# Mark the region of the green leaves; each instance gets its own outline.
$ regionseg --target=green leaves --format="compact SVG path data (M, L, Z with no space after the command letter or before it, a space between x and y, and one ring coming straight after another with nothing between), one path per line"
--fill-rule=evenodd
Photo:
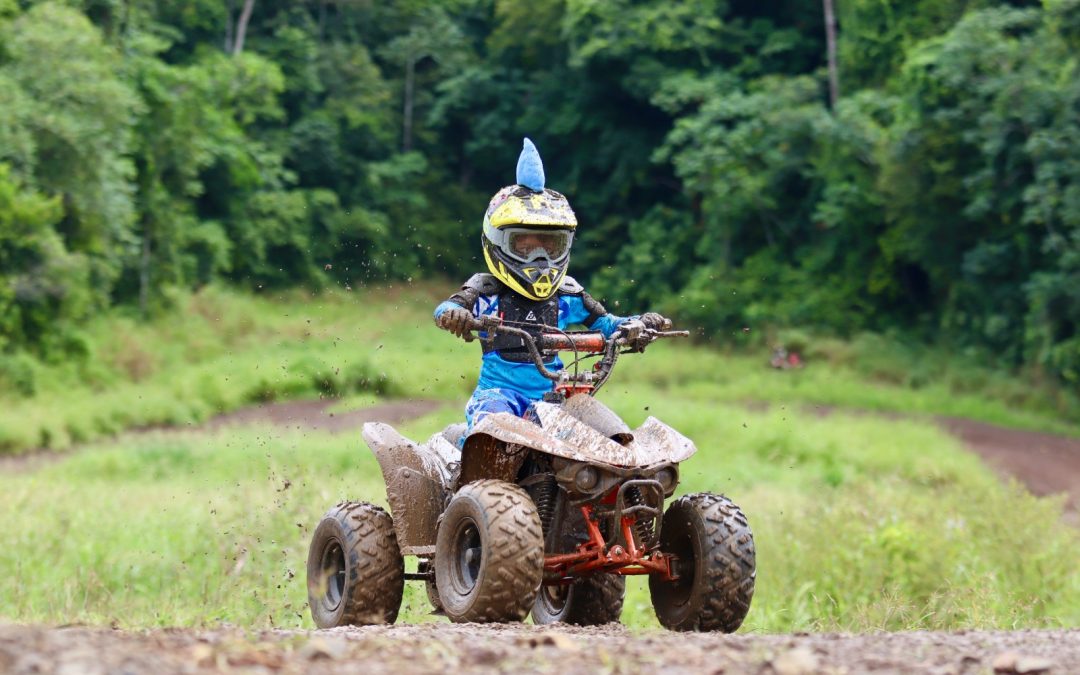
M120 56L105 44L99 31L79 12L54 3L38 4L0 30L0 41L5 43L6 58L0 70L0 77L22 92L14 95L17 111L16 124L23 125L21 159L26 164L27 134L32 140L32 171L36 183L49 194L64 195L66 237L74 246L106 254L115 246L130 241L127 232L135 217L131 185L133 167L127 156L131 141L131 127L140 103L122 77Z
M0 163L0 300L0 351L24 344L31 344L45 352L49 346L48 334L61 332L86 316L91 304L90 269L84 256L69 253L55 228L64 214L60 197L49 198L34 190L29 190L13 175L8 165Z
M18 3L0 1L0 152L7 209L0 296L6 303L0 350L35 344L75 344L60 335L92 309L119 301L151 313L181 289L226 279L248 286L339 283L475 272L480 215L491 192L509 182L522 135L538 141L553 187L569 195L580 220L572 273L600 294L639 309L654 305L725 337L749 325L782 328L794 325L844 334L867 330L894 330L994 354L1013 364L1034 364L1070 383L1078 378L1080 167L1074 140L1080 136L1080 1L1054 0L1020 10L995 0L852 0L839 3L840 72L845 95L831 111L826 102L824 26L820 5L789 1L765 3L562 0L558 2L257 2L242 53L233 55L238 8L214 2Z

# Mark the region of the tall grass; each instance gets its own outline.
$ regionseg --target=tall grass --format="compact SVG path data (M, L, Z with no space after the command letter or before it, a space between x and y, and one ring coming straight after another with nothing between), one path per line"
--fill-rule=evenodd
M144 324L119 316L106 316L87 327L88 356L58 364L37 364L33 397L0 390L0 452L17 452L39 447L61 449L139 426L192 424L247 404L278 399L345 395L355 392L383 395L455 396L465 389L461 382L440 384L423 376L451 349L431 336L429 315L435 296L422 288L402 292L391 289L378 296L331 291L317 296L296 291L270 298L254 297L212 288L184 299L174 313Z

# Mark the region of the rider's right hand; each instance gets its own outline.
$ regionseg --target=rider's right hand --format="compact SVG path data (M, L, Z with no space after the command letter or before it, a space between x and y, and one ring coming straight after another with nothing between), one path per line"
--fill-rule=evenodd
M475 321L472 314L469 310L462 308L453 308L442 312L435 320L437 326L461 338L471 337L471 330Z

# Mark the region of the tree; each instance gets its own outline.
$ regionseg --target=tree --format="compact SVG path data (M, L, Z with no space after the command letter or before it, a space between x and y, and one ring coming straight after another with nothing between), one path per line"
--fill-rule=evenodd
M88 254L92 263L92 287L99 305L105 304L126 250L133 244L132 225L135 219L130 154L132 125L141 103L123 79L123 65L116 51L104 43L101 33L80 12L49 2L36 5L7 25L0 27L0 38L6 55L0 67L0 81L7 81L23 92L17 116L23 150L14 158L20 171L31 171L33 184L46 195L60 197L64 215L56 226L68 251Z
M60 347L64 332L83 319L91 308L90 267L85 256L68 252L55 229L63 213L60 197L47 196L28 188L13 175L8 165L0 163L0 354L14 347L28 347L47 353Z
M394 38L380 50L383 57L404 67L402 109L402 152L409 152L413 146L413 118L416 99L416 67L424 60L431 60L435 65L452 69L463 57L464 40L459 28L444 12L436 7L432 7L417 17L408 33Z

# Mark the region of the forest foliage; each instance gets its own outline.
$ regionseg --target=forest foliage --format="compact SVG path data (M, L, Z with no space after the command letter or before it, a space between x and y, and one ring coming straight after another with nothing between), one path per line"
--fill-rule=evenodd
M836 0L841 94L834 108L828 98L824 20L819 3L730 0L567 0L545 3L485 0L379 2L360 0L0 1L0 382L17 382L22 354L52 361L87 352L79 326L106 306L127 305L147 316L169 305L177 293L221 280L246 288L341 285L476 271L480 217L490 195L509 181L522 136L534 138L545 159L550 186L568 194L582 222L571 273L623 307L660 309L715 336L729 337L741 327L802 327L830 333L890 332L1036 369L1075 389L1080 380L1080 0Z

